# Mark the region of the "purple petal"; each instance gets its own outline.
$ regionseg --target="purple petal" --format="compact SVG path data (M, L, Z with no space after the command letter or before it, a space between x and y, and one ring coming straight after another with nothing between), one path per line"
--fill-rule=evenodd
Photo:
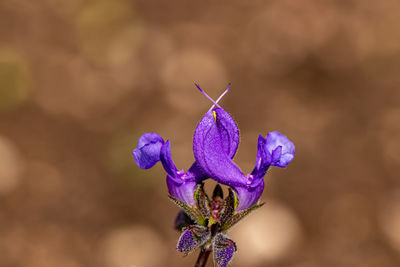
M295 147L293 143L284 135L280 133L275 131L276 132L270 132L266 137L266 146L267 150L272 156L272 160L271 165L281 167L285 167L293 160L295 151Z
M223 137L232 136L231 141L235 138L236 134L227 128L223 126L225 121L224 113L218 108L206 113L206 114L199 123L196 129L193 142L193 149L196 160L200 166L208 176L223 184L230 185L241 185L246 184L247 180L240 168L233 162L227 152L236 152L235 149L231 150L231 146L227 147L227 142L223 141Z
M192 206L196 205L194 198L194 194L198 181L204 178L204 173L195 162L190 169L186 173L182 170L178 171L172 159L171 153L170 143L168 139L161 148L160 159L164 168L167 173L167 180L166 178L167 185L170 195L180 201Z
M138 143L138 147L142 147L150 143L154 143L159 142L164 143L164 141L162 137L155 133L145 133L139 138Z
M235 186L234 189L236 191L239 203L237 209L236 207L236 211L245 210L253 205L258 201L261 196L263 192L264 187L264 183L263 179L259 179L257 180L253 180L255 181L251 184L247 186Z
M166 179L168 190L171 196L178 200L187 204L191 206L196 206L196 203L194 199L194 195L196 188L197 182L195 181L185 180L181 178L175 178L169 175L167 175L167 179Z
M236 153L239 143L239 131L237 125L233 119L224 109L220 108L214 109L216 116L217 120L216 121L218 130L221 136L222 142L222 146L226 154L232 159Z
M196 181L198 183L207 178L208 178L207 174L205 174L205 173L202 168L201 168L197 162L194 162L191 167L190 167L186 173L186 176L189 177L193 177L192 179Z
M210 234L207 228L202 226L188 226L182 234L178 240L177 249L180 252L188 252L202 245L209 239L210 235Z
M175 177L178 170L177 169L172 159L171 154L171 148L169 140L167 140L162 146L160 150L160 159L163 166L168 175Z
M237 249L236 250L236 245L234 241L228 238L221 234L217 234L215 238L213 243L214 259L216 266L221 267L225 267L228 265Z
M134 159L136 163L139 167L144 169L148 169L154 166L160 159L160 151L164 141L158 134L154 133L144 133L139 139L137 148L134 149L133 153Z
M262 179L265 175L270 165L272 158L271 154L267 151L266 146L266 140L260 135L258 139L257 152L256 163L254 168L251 174L252 175L254 179Z

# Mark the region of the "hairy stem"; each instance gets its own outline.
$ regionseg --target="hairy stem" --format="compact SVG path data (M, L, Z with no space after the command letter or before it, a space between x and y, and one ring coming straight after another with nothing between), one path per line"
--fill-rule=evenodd
M195 265L195 267L204 267L206 264L211 251L211 250L203 248L202 248L199 255Z

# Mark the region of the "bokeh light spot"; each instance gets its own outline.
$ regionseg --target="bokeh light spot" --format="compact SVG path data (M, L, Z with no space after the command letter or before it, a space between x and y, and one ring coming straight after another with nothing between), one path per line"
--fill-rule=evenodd
M103 242L103 253L105 260L109 267L125 267L129 266L152 267L165 266L166 255L164 240L151 228L141 225L135 225L130 227L117 229L110 232L105 238Z
M18 106L26 100L30 89L32 85L31 76L28 66L24 59L13 50L0 47L0 111L5 110L9 110L14 108Z
M232 229L230 236L236 241L238 248L238 252L233 261L240 266L255 266L264 262L273 262L284 258L294 247L300 240L302 233L300 224L296 216L286 207L277 203L270 202L253 213Z
M21 170L24 168L22 160L19 155L16 148L10 141L5 138L0 136L0 195L5 194L14 189L18 185L20 178Z
M125 1L120 0L112 1L103 0L101 1L94 1L81 10L76 20L76 24L80 40L80 44L83 51L94 63L102 65L116 65L124 63L136 50L138 44L141 39L141 28L137 16L135 15L134 8Z

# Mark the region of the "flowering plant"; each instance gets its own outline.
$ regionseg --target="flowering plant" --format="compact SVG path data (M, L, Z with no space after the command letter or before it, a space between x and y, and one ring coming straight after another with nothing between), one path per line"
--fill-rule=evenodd
M167 174L166 180L170 199L178 205L181 209L175 220L175 227L182 232L177 245L177 251L187 254L201 247L201 251L196 266L204 266L212 250L215 266L224 267L228 265L237 249L235 242L226 236L228 230L252 211L262 206L259 200L264 188L263 178L270 166L285 167L294 159L295 145L285 136L278 132L270 132L264 137L259 135L255 166L251 173L245 175L233 160L239 144L239 130L234 120L217 102L229 91L230 87L215 101L206 94L197 84L196 86L203 94L212 101L213 105L200 121L195 131L193 141L193 149L195 161L187 171L177 169L171 157L171 146L169 140L165 141L162 137L155 133L145 133L139 139L138 144L133 153L136 164L141 168L149 169L160 160ZM204 182L208 177L228 187L228 196L224 198L221 186L217 184L211 198L204 192Z

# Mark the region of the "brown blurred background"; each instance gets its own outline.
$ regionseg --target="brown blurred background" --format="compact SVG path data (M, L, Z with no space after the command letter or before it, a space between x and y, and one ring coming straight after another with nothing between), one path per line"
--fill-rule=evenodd
M187 169L193 160L192 135L197 123L210 106L210 102L195 89L193 81L197 82L214 98L224 91L229 81L233 88L221 103L237 121L241 131L241 143L236 160L244 171L251 171L255 160L257 136L277 129L286 135L296 144L296 159L285 169L273 168L266 177L267 185L262 198L267 204L232 230L230 234L240 248L231 266L309 267L399 267L400 260L400 0L345 0L195 1L101 0L0 0L0 267L130 267L193 266L198 252L184 258L174 250L179 234L171 228L178 208L168 201L164 173L161 166L145 171L135 166L131 153L141 133L154 131L172 142L173 157L178 167Z

